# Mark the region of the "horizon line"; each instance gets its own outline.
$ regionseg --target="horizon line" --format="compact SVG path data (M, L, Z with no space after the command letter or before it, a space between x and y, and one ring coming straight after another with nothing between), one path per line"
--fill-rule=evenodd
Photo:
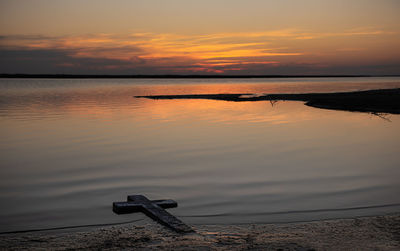
M221 75L213 74L204 75L194 74L157 74L153 75L147 74L86 74L27 74L21 73L14 74L0 73L0 78L96 78L161 78L225 78L334 78L332 77L342 78L351 77L349 78L372 77L400 77L400 74L386 74L378 75L356 74L336 74L306 75L288 75L280 74L272 75L274 74L266 75L229 75L219 74Z

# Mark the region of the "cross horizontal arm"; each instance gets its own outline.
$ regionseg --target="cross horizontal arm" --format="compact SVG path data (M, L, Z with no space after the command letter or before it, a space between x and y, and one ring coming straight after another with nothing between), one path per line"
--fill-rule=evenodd
M142 203L149 202L154 203L161 207L162 208L173 208L178 206L177 202L171 199L161 200L153 200L149 201L148 199L141 195L129 195L128 197L127 195L127 200L130 201L138 203Z
M143 204L139 202L131 201L127 201L129 202L114 202L113 205L113 212L117 214L127 214L137 212L142 212L143 210ZM173 200L169 199L167 200L152 200L151 202L164 209L177 207L177 202Z
M165 200L151 200L152 203L154 203L162 208L166 209L167 208L174 208L178 206L177 202L173 200L169 199Z
M117 214L127 214L137 212L141 212L142 210L142 205L137 203L131 202L114 202L113 205L113 212Z

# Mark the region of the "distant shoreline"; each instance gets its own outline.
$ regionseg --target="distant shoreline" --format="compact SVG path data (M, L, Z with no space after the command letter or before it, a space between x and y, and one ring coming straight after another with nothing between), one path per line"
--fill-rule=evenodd
M162 95L136 96L136 98L145 98L157 100L160 99L206 99L238 102L255 101L268 101L272 102L277 101L303 101L306 105L317 108L340 110L360 112L381 113L400 114L400 88L396 88L394 89L384 89L361 91L345 92L323 93L312 93L290 94L272 94L254 95L250 93L230 94L197 94L175 95Z
M91 74L0 74L0 78L43 78L66 79L131 79L213 79L211 78L221 79L234 78L232 79L253 78L352 78L387 77L400 77L400 75L172 75L130 75L111 75L101 74L97 75Z

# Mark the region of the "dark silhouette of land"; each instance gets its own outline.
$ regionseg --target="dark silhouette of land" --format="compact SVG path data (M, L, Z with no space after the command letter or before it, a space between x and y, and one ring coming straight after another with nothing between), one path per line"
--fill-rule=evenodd
M92 79L110 78L114 79L131 78L154 78L161 79L180 78L184 79L199 78L333 78L331 77L340 78L345 78L352 77L356 78L363 77L396 77L400 76L400 75L225 75L221 74L219 75L177 75L173 74L157 75L110 75L103 74L101 75L81 74L0 74L0 78L56 78L76 79L80 78L87 79L94 78Z
M324 93L287 94L267 94L263 95L241 94L201 94L179 95L164 95L142 96L135 96L138 98L161 99L207 99L239 102L250 101L281 101L279 100L303 101L306 105L319 108L352 111L375 113L383 113L400 114L400 88L394 89L386 89L350 92Z

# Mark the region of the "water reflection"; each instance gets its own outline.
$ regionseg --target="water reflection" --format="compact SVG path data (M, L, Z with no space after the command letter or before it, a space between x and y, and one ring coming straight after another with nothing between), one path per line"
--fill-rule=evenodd
M141 215L114 216L111 210L111 201L124 200L127 194L145 194L151 199L174 198L181 206L170 210L190 223L226 223L290 221L382 213L398 210L399 164L400 135L398 131L400 120L398 115L391 116L391 123L369 114L324 110L304 106L301 102L279 102L273 106L268 102L244 102L240 103L210 100L149 100L132 98L136 95L190 93L263 93L306 88L335 89L350 83L338 83L339 87L324 83L262 83L212 83L162 84L134 83L119 79L117 83L71 80L67 83L47 80L36 83L11 81L0 95L1 164L0 173L0 197L1 201L0 220L1 231L17 229L114 222L139 218ZM362 82L357 84L363 88L371 84Z

